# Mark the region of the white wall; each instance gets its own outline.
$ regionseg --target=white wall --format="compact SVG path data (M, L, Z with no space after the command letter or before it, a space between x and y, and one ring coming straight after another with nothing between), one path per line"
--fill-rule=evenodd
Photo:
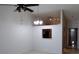
M62 47L61 48L62 44L61 46L62 41L61 43L62 39L62 35L61 37L62 32L61 29L62 31L61 26L62 25L53 25L51 26L36 26L33 28L34 42L34 48L36 51L40 51L48 53L61 53ZM46 39L42 38L42 29L52 29L52 39Z
M27 12L23 13L23 12L20 14L19 14L16 12L13 11L16 9L13 5L13 7L11 6L0 6L0 53L25 53L29 52L32 48L32 22L31 21L32 19L29 12ZM21 23L21 18L23 20Z
M61 24L57 25L45 26L32 26L32 20L31 16L29 12L24 12L17 14L19 13L15 12L14 13L15 7L9 6L0 6L0 53L29 53L29 52L34 50L43 52L48 53L62 53L62 25L62 21L61 23ZM43 39L42 36L42 29L48 29L46 28L51 28L52 30L52 39ZM61 22L62 20L62 16L61 18ZM33 38L32 36L33 34Z
M61 11L61 16L60 17L61 23L57 25L41 26L34 26L33 29L33 38L34 42L33 40L34 48L35 51L40 51L46 53L62 53L62 13ZM42 29L52 29L52 37L53 38L49 39L42 38Z

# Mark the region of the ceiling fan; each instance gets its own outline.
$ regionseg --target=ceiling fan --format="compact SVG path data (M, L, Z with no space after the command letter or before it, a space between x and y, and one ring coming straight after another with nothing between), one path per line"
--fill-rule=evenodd
M38 6L40 5L38 4L18 4L16 5L17 7L15 11L21 12L23 10L24 11L28 11L33 12L35 11L27 7Z

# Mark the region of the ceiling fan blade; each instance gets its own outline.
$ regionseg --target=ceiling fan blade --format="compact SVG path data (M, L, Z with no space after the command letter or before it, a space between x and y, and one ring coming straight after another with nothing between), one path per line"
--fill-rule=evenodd
M39 4L25 4L23 5L27 7L28 5L28 7L33 6L39 6Z
M21 11L20 7L17 7L15 11L21 12Z
M28 10L28 11L32 12L34 11L28 8L25 8L24 11Z

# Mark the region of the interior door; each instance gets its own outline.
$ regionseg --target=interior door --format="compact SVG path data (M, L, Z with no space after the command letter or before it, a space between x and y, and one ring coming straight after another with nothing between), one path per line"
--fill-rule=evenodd
M69 35L68 46L71 48L77 48L77 33L78 29L76 28L69 28Z

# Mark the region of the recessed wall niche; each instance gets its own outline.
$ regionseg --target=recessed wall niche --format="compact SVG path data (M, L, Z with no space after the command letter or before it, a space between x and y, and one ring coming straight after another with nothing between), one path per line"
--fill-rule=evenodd
M45 19L44 17L43 24L44 25L55 25L60 24L60 18L58 17L50 17L52 18L47 17Z
M52 29L42 29L42 38L52 38Z
M33 25L39 26L48 25L56 25L61 23L59 22L61 22L59 17L49 17L51 18L47 17L41 17L41 21L39 18L39 20L35 20L33 21Z

